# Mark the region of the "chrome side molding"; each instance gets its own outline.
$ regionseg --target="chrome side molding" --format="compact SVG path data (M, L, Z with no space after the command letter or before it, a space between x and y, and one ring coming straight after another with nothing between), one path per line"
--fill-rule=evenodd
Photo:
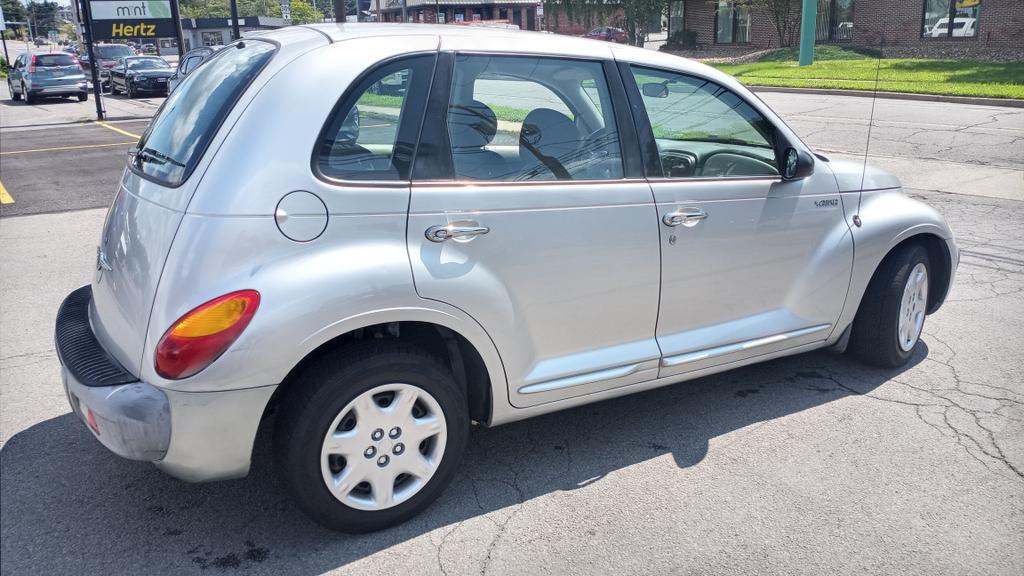
M830 330L832 324L819 325L769 336L716 347L703 350L664 357L661 363L662 367L674 367L689 363L710 359L760 347L779 342Z
M601 370L543 382L526 385L518 389L519 394L531 394L572 387L629 376L641 370L641 363L637 363L624 366Z

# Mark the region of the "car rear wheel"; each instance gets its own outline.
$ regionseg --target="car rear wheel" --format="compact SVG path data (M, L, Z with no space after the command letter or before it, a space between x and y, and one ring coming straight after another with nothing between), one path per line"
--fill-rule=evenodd
M341 354L323 357L299 376L283 401L275 432L275 454L299 506L307 515L326 527L345 532L369 532L401 523L427 508L449 484L462 457L469 431L468 409L465 393L442 363L418 348L396 342L389 345L370 344L353 347Z
M26 104L34 104L36 100L36 95L31 94L27 89L23 82L21 86L21 91L25 99Z
M88 100L88 92L83 91L79 93L77 97L79 102L83 102Z
M20 101L22 97L21 93L15 92L14 88L9 79L8 84L10 96L13 101Z
M923 246L912 244L903 247L887 256L874 275L863 297L861 305L854 320L851 334L850 347L859 358L867 363L882 367L893 368L905 365L910 359L922 333L927 312L930 269L930 263L927 251Z

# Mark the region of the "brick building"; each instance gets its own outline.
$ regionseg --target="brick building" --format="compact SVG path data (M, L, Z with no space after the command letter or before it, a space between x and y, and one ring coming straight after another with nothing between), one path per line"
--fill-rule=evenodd
M406 21L425 23L458 23L478 21L504 21L523 30L540 30L540 17L543 13L542 4L539 0L461 0L457 1L433 0L405 0ZM379 22L402 22L402 0L380 0Z
M889 55L1018 58L1024 53L1024 0L818 0L817 39L818 43L847 43L852 45L882 48ZM674 0L669 3L669 37L682 42L683 36L674 34L684 31L696 49L727 53L779 47L780 39L775 22L765 10L729 0ZM781 44L798 45L801 0L791 0L790 16Z

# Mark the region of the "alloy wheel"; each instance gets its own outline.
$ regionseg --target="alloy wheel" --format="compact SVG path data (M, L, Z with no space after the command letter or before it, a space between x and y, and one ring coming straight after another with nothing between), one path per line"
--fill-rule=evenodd
M447 428L443 411L435 398L424 390L411 384L395 383L378 386L360 394L340 411L329 427L321 447L321 470L324 482L334 497L346 505L359 510L375 511L393 507L411 498L427 484L441 463L447 439Z
M899 313L898 330L898 342L901 349L905 352L912 350L916 344L922 331L926 313L928 293L928 277L927 268L924 263L919 262L912 269L907 279L904 289Z

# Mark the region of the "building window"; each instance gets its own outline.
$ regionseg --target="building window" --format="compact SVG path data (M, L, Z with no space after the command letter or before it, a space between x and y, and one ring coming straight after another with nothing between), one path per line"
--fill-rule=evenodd
M741 44L750 42L751 13L748 5L737 5L733 0L719 0L716 15L716 21L715 42L719 44Z
M669 37L676 33L684 30L685 20L684 21L685 2L682 0L672 0L669 5L670 6L669 10L668 33Z
M923 19L922 38L976 37L981 6L981 0L925 0L923 4Z
M847 41L852 39L854 20L854 0L818 0L818 10L816 39L823 42L834 41Z
M213 31L211 32L202 32L201 34L203 46L218 46L224 44L224 39L223 32L219 31Z

